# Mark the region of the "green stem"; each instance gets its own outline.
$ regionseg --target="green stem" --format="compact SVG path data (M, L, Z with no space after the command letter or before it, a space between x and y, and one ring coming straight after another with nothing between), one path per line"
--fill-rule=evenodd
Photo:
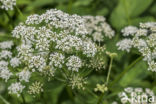
M91 89L86 88L85 90L91 95L95 97L95 98L99 98L98 97L95 93L90 90Z
M113 59L113 57L111 57L109 68L106 81L106 86L108 84L109 80L112 67Z
M109 68L106 81L106 85L108 85L110 76L111 70L112 69L113 57L111 57L110 61ZM100 96L98 101L97 104L100 104L102 100L104 95L106 94L104 93L102 93L101 96Z
M15 8L20 16L23 16L21 17L25 19L25 16L24 18L23 14L20 9L16 6L15 7Z
M72 92L70 87L66 86L66 90L71 100L74 101L74 96Z
M100 104L103 98L105 93L102 93L101 96L100 96L98 101L97 104Z
M144 56L141 56L134 61L126 68L124 70L119 76L118 75L116 79L115 77L115 80L111 83L110 84L109 88L113 86L115 85L113 84L116 84L122 77L123 76L124 76L126 72L128 72L131 68L135 66L136 64L137 63L144 58L142 57ZM103 98L105 93L102 93L99 99L97 104L100 104ZM110 62L110 68L112 66ZM108 78L107 78L108 80L110 79ZM106 83L108 84L107 81ZM113 61L113 60L112 59L112 61ZM107 77L108 77L108 76L107 75Z
M4 12L8 18L9 19L9 23L10 21L12 25L9 24L11 31L13 29L14 25L13 20L12 22L12 18L6 10L4 10Z
M23 99L23 104L27 104L26 103L23 93L21 93L22 101Z
M61 82L65 83L67 81L63 79L58 77L54 77L55 79Z
M44 104L47 104L47 102L44 96L44 92L42 92L41 95L41 99L44 99L42 100Z
M4 12L7 16L10 21L12 19L8 12L5 10L4 11Z
M6 104L11 104L7 101L6 101L0 94L0 99Z

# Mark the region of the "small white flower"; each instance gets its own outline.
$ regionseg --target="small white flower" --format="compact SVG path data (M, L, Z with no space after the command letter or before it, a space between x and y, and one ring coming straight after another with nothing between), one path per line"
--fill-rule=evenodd
M6 59L13 57L12 56L12 52L11 52L7 50L2 50L0 53L0 59L3 59L1 58Z
M29 86L29 90L28 93L33 95L38 94L41 92L43 92L43 87L42 89L43 85L41 82L35 81L37 82L35 82L31 84L33 85Z
M76 56L70 56L68 59L68 60L66 64L66 65L68 68L68 70L77 71L77 73L80 67L81 69L82 63L82 62L80 58Z
M4 60L0 61L0 69L4 67L8 67L8 62L6 61L2 61Z
M20 72L17 74L19 76L19 80L22 81L29 82L29 79L31 75L31 72L27 70L24 70Z
M63 54L55 52L56 53L53 53L51 54L49 60L50 58L50 63L49 64L55 67L62 68L62 64L64 64L64 62L65 56Z
M44 67L46 66L46 61L43 57L39 56L35 56L31 57L31 59L29 61L29 68L32 68L32 70L36 69L40 72L42 72Z
M89 34L90 35L92 36L94 41L98 41L99 42L104 41L104 36L110 38L112 38L115 34L115 33L110 26L105 20L105 17L101 16L83 16L85 23L85 27L86 27Z
M16 0L0 0L0 1L2 4L0 7L1 8L7 10L13 10L13 8L16 4Z
M7 81L13 74L7 69L9 68L4 68L0 70L0 77L5 80L6 83Z
M118 49L124 51L124 50L128 52L129 52L132 47L133 43L131 39L124 39L122 40L116 44L118 47Z
M148 31L145 29L140 29L136 32L136 36L146 36Z
M69 86L73 87L72 88L72 89L76 89L75 88L84 90L86 88L83 86L87 84L86 78L84 78L78 75L74 75L70 78L69 79Z
M12 83L8 88L9 92L9 94L17 94L18 98L19 97L25 87L26 86L24 86L19 82L14 82L16 83Z
M83 41L81 40L82 39L76 36L68 35L67 36L61 39L62 40L57 40L57 43L56 48L60 49L64 51L69 52L73 50L74 49L78 51L79 50L81 50L83 43Z
M83 44L83 54L87 55L87 57L94 57L97 51L96 45L91 41L87 40L89 41L84 41Z
M123 32L123 36L126 36L133 35L137 32L138 28L134 26L128 26L121 30L122 34Z
M133 42L133 46L139 49L143 47L146 47L147 45L146 41L137 37L134 37L132 41Z
M147 69L155 72L156 72L156 62L152 61L150 62L148 62L149 68Z
M5 41L0 43L0 48L3 49L11 49L14 44L13 45L13 41Z
M15 57L10 60L10 64L12 67L16 67L20 65L21 63L20 59L16 57Z
M103 41L104 36L97 32L96 31L93 35L93 40L96 41L100 42Z
M145 23L140 23L140 27L143 28L150 28L154 26L156 26L156 23L154 22L147 22Z

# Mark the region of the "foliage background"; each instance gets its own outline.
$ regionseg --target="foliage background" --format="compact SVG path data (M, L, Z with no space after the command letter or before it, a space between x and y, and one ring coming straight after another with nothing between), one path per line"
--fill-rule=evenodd
M140 56L135 49L131 51L133 52L129 53L122 52L117 50L116 44L122 37L120 32L123 27L129 25L134 25L138 26L140 22L148 22L156 20L156 0L17 0L17 5L20 9L24 15L18 14L17 9L14 11L9 11L10 18L9 20L4 10L0 10L0 41L8 40L13 40L18 43L18 41L12 38L10 33L13 28L12 25L16 26L22 21L24 21L28 15L36 13L42 13L46 10L52 8L56 8L66 12L70 14L89 15L101 15L106 17L107 21L113 28L116 32L116 36L112 40L105 43L107 48L111 52L116 52L118 55L113 62L113 66L110 78L111 85L108 87L110 91L106 93L102 99L102 104L110 104L117 99L116 94L124 88L130 86L148 88L152 88L156 93L156 74L147 70L147 66L145 62L139 60L135 65L131 64ZM71 94L67 87L59 82L53 81L47 83L46 89L42 97L35 100L29 96L25 95L27 103L32 104L97 104L98 100L100 99L101 95L100 93L93 93L93 89L95 88L97 83L101 83L106 81L107 70L108 68L105 69L98 72L92 72L90 76L88 76L88 89L84 91L80 91L74 90ZM5 88L5 84L1 82L0 85L0 93L6 100L12 104L20 104L22 101L22 99L15 96L11 96L7 94L7 89ZM133 65L128 70L126 69L128 65ZM3 104L3 101L0 100L0 104Z

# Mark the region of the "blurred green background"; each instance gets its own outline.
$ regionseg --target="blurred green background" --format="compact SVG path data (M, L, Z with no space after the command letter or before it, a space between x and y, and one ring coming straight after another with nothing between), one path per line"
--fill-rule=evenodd
M132 86L147 87L152 89L156 92L156 74L148 71L146 63L144 61L140 61L129 70L125 73L123 72L126 67L139 57L138 53L134 49L131 54L123 52L117 50L116 44L122 37L120 32L122 28L128 25L134 25L138 26L140 22L148 22L156 20L156 0L17 0L17 5L20 9L22 11L23 15L18 14L17 10L13 11L9 11L10 19L9 19L4 11L0 9L0 41L11 39L18 41L11 38L11 33L10 33L13 28L11 25L15 26L26 19L30 14L38 13L39 14L44 12L48 9L55 8L59 9L70 14L87 15L91 15L95 16L98 15L105 16L107 20L106 20L112 27L116 32L116 36L109 42L105 43L107 48L111 52L117 52L118 56L113 63L112 73L110 79L112 81L121 76L123 77L118 81L110 88L111 90L108 95L102 100L104 100L103 104L111 104L112 100L116 100L115 94L116 95L118 91L125 87ZM47 83L47 90L44 95L47 104L96 104L98 97L98 93L97 96L88 90L79 92L73 91L76 96L73 103L72 99L72 95L68 94L68 89L65 88L63 84L58 82L52 81ZM88 87L91 89L95 88L97 83L103 82L106 78L107 70L103 70L105 71L94 72L88 77L89 83ZM19 98L19 99L11 97L8 95L6 90L0 92L12 104L18 104L23 99ZM45 104L38 99L30 104ZM29 98L27 95L26 100L31 102L33 98ZM3 103L0 99L0 104L4 104Z

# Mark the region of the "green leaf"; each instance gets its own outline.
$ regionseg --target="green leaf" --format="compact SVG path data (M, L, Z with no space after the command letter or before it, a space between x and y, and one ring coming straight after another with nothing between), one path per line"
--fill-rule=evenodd
M133 23L131 24L138 25L139 25L140 22L148 22L155 21L155 18L151 16L147 16L145 17L140 17L136 18L131 21Z
M102 9L98 11L97 10L97 15L102 15L106 16L107 15L109 11L108 8L104 8Z
M63 90L63 89L65 86L65 85L58 82L51 82L45 87L48 87L44 89L49 89L44 92L48 91L47 92L45 95L47 95L45 97L49 99L50 99L52 100L47 100L52 104L57 104L58 100L58 99L60 95Z
M42 7L46 5L53 4L54 2L54 0L35 0L33 3L32 1L30 5L29 3L29 5L26 9L27 11L31 11L40 7Z
M74 3L73 6L86 6L90 4L93 0L76 0L78 1Z
M142 61L140 62L139 63L134 66L136 67L134 67L128 72L124 75L120 82L120 85L124 87L125 87L132 84L134 85L138 85L139 84L143 85L144 84L140 83L144 77L145 78L149 73L148 69L147 71L147 66L146 62Z
M115 34L117 35L113 38L112 38L111 42L110 40L106 42L106 47L107 51L114 53L117 53L117 58L114 59L120 61L122 57L122 56L126 53L120 50L118 50L118 46L117 48L116 43L120 40L119 35L120 34Z
M16 3L19 5L26 5L31 3L31 0L16 0Z

